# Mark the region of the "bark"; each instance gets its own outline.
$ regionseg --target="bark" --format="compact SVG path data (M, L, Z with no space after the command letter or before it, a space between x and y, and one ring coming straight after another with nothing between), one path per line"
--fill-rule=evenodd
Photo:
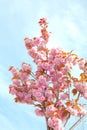
M48 124L48 119L49 118L45 117L46 121L47 130L53 130L53 128L49 127Z

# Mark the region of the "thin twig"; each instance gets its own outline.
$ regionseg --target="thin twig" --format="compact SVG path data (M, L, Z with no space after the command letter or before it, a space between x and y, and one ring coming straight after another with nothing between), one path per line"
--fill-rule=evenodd
M58 74L56 68L57 70L57 66L55 65L56 79L58 84L58 94L57 101L59 98L59 91L60 91L58 78Z
M48 125L48 119L45 115L46 122L47 130L50 130L50 127Z
M68 86L68 100L70 100L70 86Z
M31 74L30 75L36 80L35 76L31 71Z
M70 113L69 116L64 125L64 128L68 122L68 121L70 118Z
M73 130L84 118L86 115L87 117L87 113L79 119L69 130Z

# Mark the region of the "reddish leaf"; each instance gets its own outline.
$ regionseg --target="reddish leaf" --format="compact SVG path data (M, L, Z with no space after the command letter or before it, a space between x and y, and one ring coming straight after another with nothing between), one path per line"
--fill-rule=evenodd
M76 95L77 94L77 90L75 89L72 90L73 95Z

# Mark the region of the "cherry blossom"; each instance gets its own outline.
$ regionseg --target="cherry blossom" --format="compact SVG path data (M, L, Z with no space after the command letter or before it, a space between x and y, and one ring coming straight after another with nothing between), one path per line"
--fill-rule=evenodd
M23 62L20 69L11 66L9 70L11 71L12 75L12 84L9 85L9 93L15 96L15 102L25 103L29 105L34 105L35 107L35 112L37 116L44 116L46 120L47 130L64 130L69 119L71 115L79 117L85 116L86 115L86 111L84 105L80 102L80 98L82 98L87 99L87 63L85 59L81 58L79 58L75 53L74 55L73 51L67 52L59 48L55 48L49 49L48 50L47 45L51 33L47 31L48 25L47 18L43 18L38 22L41 28L41 36L32 38L33 39L26 38L24 39L25 43L25 48L26 46L29 56L33 57L33 62L35 63L36 67L36 69L34 73L30 64ZM82 72L79 77L80 78L74 77L73 78L71 71L74 67L76 65L78 65L78 68L83 71Z

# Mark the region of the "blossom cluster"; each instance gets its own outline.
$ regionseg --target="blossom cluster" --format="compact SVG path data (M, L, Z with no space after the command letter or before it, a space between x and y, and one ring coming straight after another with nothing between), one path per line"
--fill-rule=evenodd
M64 130L64 127L61 127L62 122L59 118L53 117L48 120L48 125L55 130Z
M87 63L83 63L81 66L81 68L83 69L83 73L80 74L81 79L80 77L80 79L76 79L74 80L74 84L75 88L79 91L84 98L87 99ZM84 67L82 67L83 66L84 64Z
M83 106L78 102L79 100L79 94L81 94L86 100L87 98L87 82L86 78L82 78L82 75L80 80L72 76L71 71L77 63L79 67L82 71L83 69L83 73L86 77L86 62L84 59L80 59L77 55L73 53L73 51L69 52L63 51L63 50L59 48L55 48L49 49L47 48L47 44L49 40L50 33L47 30L48 24L46 19L42 18L41 20L40 18L39 24L41 27L41 36L39 37L35 37L32 39L26 38L24 39L26 48L27 48L29 56L33 57L33 61L36 65L36 73L32 72L32 68L30 64L24 63L22 63L21 69L16 68L12 66L11 66L9 70L11 71L13 76L12 79L12 83L9 87L9 91L11 94L16 96L15 98L15 102L19 102L23 103L32 104L36 107L35 111L36 115L40 116L44 116L47 120L47 125L54 130L64 130L63 124L70 118L70 115L79 116L85 115L87 113L86 112ZM71 94L70 90L72 90ZM84 91L83 89L84 86Z

